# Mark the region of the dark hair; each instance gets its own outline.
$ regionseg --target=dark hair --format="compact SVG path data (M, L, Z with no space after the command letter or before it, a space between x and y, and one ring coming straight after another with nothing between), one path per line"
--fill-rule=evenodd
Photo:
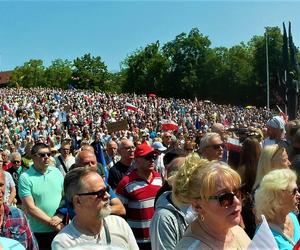
M246 138L243 143L240 156L240 161L239 168L243 166L245 167L244 176L241 176L244 187L244 191L251 192L253 186L255 181L258 163L261 152L261 147L257 139L253 138Z
M172 160L179 157L183 157L186 156L186 152L182 149L177 148L173 148L166 152L163 158L163 161L164 165L168 165Z
M51 151L49 146L47 144L43 143L37 143L32 147L31 151L31 155L33 155L37 154L39 150L45 148L49 149L49 151Z

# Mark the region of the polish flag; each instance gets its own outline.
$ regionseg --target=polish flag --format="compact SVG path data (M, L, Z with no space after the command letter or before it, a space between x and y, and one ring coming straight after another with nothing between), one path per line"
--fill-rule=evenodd
M132 104L127 102L125 105L126 109L129 110L138 111L138 107L137 107Z
M161 122L161 130L167 131L170 130L174 131L178 131L179 127L178 124L171 120L162 119Z
M287 114L281 110L279 106L277 104L276 106L278 109L280 113L278 114L281 116L285 123L287 123L289 119Z
M4 108L2 109L10 113L13 113L13 111L9 106L8 104L4 103L2 107Z
M239 152L241 151L242 145L239 141L239 139L233 138L228 138L227 140L226 147L228 151Z

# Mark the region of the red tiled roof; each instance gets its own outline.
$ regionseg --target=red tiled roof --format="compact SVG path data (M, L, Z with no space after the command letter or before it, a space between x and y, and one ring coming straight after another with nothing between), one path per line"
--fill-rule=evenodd
M12 71L7 71L3 72L0 72L0 82L1 86L3 84L8 84L12 73Z

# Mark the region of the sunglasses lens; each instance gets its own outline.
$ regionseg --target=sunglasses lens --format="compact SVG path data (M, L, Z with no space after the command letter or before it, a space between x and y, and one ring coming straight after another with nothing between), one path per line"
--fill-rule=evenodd
M293 191L293 195L296 195L298 192L299 191L298 188L295 188Z
M226 193L221 195L220 195L218 200L219 200L220 205L223 207L228 207L232 205L233 204L234 194L232 193Z
M109 188L109 187L107 187L103 189L98 192L97 197L103 199L107 191L108 194L110 189Z

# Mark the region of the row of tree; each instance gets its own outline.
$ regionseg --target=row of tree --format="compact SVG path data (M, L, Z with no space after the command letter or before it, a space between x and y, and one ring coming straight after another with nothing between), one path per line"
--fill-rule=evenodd
M100 56L96 57L86 54L80 58L76 58L73 62L66 60L57 59L48 67L43 67L43 60L31 60L14 69L11 81L12 85L25 87L42 86L67 88L71 85L79 89L89 89L95 91L126 92L134 92L139 94L152 92L164 97L191 98L197 97L203 99L209 99L219 103L228 103L244 105L266 105L266 41L265 36L253 36L249 42L239 44L230 48L221 47L211 48L211 41L196 28L187 33L181 33L173 40L161 46L159 41L137 50L128 56L121 64L120 72L110 73ZM283 38L279 27L267 27L270 81L271 104L277 104L277 95L279 83L279 75L282 65L283 58L282 54Z

